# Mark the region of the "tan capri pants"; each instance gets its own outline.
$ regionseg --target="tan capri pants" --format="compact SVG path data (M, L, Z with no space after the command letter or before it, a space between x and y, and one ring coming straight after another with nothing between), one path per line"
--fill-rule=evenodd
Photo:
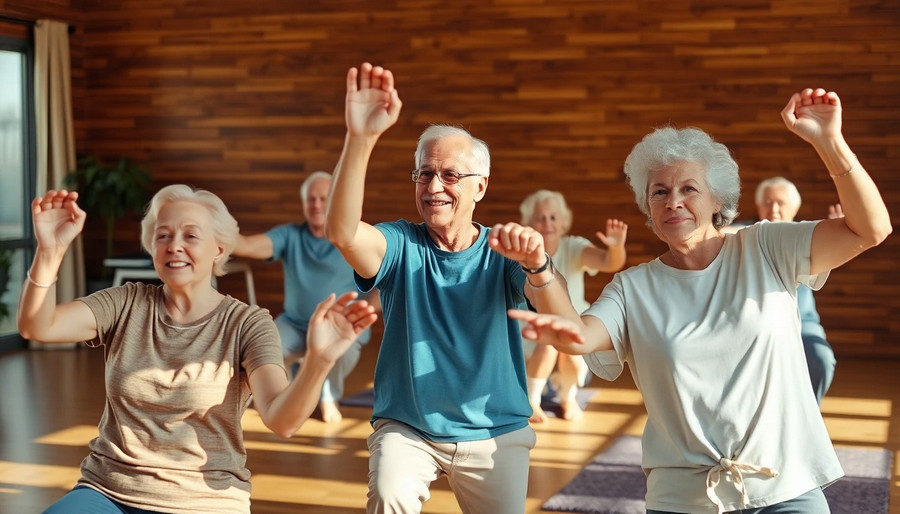
M530 426L486 440L441 443L427 440L409 426L393 420L381 419L374 423L374 433L368 437L368 448L370 452L369 467L367 513L371 514L420 513L424 502L430 498L430 483L446 474L463 514L521 514L525 511L530 453L536 442L536 434Z

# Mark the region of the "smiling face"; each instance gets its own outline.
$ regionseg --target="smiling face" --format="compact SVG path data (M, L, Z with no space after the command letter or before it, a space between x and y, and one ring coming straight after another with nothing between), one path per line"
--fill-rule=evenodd
M163 206L159 212L153 236L152 253L155 268L162 281L173 289L192 284L210 283L213 272L213 265L224 253L224 248L215 240L212 217L209 210L201 204L188 201L171 201Z
M471 225L475 204L484 196L488 181L488 176L476 176L461 178L458 183L450 185L443 184L438 177L439 172L450 170L463 174L473 173L469 166L468 157L471 153L470 142L464 136L447 136L431 142L426 146L420 169L436 172L429 184L415 184L417 208L423 220L430 229L441 231Z
M546 199L535 204L534 211L529 225L539 232L543 236L545 244L549 244L560 239L565 233L563 225L563 215L557 201L550 199Z
M779 221L793 221L799 209L799 205L795 201L789 186L781 184L768 187L761 193L761 202L757 204L758 215L760 220Z
M314 181L310 183L305 198L302 198L305 219L310 227L313 231L324 230L328 196L332 180L323 178Z
M671 247L690 244L719 235L712 222L713 214L721 210L721 204L715 200L706 181L706 172L703 164L693 161L680 161L673 164L651 171L648 177L648 203L653 229L657 236Z

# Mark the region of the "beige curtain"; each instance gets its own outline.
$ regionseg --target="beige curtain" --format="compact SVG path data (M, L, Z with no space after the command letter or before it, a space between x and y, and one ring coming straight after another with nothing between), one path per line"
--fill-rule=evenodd
M41 195L49 189L59 189L63 187L63 179L76 165L76 156L73 125L68 24L50 20L37 20L35 27L35 103L37 160L36 195ZM59 302L70 301L85 294L85 270L81 239L79 236L73 243L61 265L57 285L57 298Z

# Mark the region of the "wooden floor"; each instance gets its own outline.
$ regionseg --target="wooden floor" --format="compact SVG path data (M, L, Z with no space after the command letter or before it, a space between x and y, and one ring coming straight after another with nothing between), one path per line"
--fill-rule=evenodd
M104 402L101 351L82 348L62 351L27 351L0 355L0 513L37 513L63 495L76 481L88 441L94 436ZM266 431L253 410L247 410L244 427L253 481L253 513L358 513L365 509L367 458L365 439L370 432L368 408L344 408L344 422L330 425L312 419L290 440L281 439ZM646 414L628 373L614 383L603 383L597 378L591 386L600 388L582 421L566 422L554 419L538 429L538 444L532 453L527 512L540 512L540 505L573 477L600 450L622 433L639 434ZM844 358L839 361L836 379L822 409L835 444L890 448L894 455L890 513L900 513L900 360ZM460 512L445 480L439 480L432 489L432 499L425 504L425 513ZM349 392L359 391L371 381L377 344L365 348L360 364L347 386Z

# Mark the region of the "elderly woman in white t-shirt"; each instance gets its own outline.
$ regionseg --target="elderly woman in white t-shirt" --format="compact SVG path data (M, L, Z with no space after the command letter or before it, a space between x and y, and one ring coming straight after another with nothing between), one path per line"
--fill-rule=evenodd
M585 298L584 273L595 276L599 271L616 272L624 266L626 257L625 242L627 235L627 225L618 219L607 219L606 232L598 231L595 235L605 247L598 247L586 238L567 234L572 226L573 216L562 193L543 189L530 194L520 205L521 225L534 227L543 237L545 248L552 259L555 267L565 279L571 301L577 312L581 313L591 305ZM541 345L534 348L526 364L528 397L533 411L530 421L534 423L545 423L548 418L541 406L542 393L552 372L556 369L554 387L565 421L581 418L582 410L576 399L576 393L587 372L587 365L581 356L561 353L551 346Z
M781 113L787 127L815 148L836 188L846 217L809 222L759 223L727 236L721 230L735 218L739 194L738 169L727 148L698 129L661 128L646 136L627 157L624 167L639 207L648 217L651 228L670 249L658 258L617 274L596 302L580 317L574 312L564 317L511 310L511 317L528 322L522 334L567 353L584 354L593 372L611 380L627 362L649 413L643 436L643 467L647 476L647 512L709 513L754 508L754 513L786 512L822 513L830 511L821 488L843 475L809 384L795 295L799 283L820 289L830 271L884 240L892 231L889 214L877 187L843 138L838 94L820 89L806 89L793 95Z

